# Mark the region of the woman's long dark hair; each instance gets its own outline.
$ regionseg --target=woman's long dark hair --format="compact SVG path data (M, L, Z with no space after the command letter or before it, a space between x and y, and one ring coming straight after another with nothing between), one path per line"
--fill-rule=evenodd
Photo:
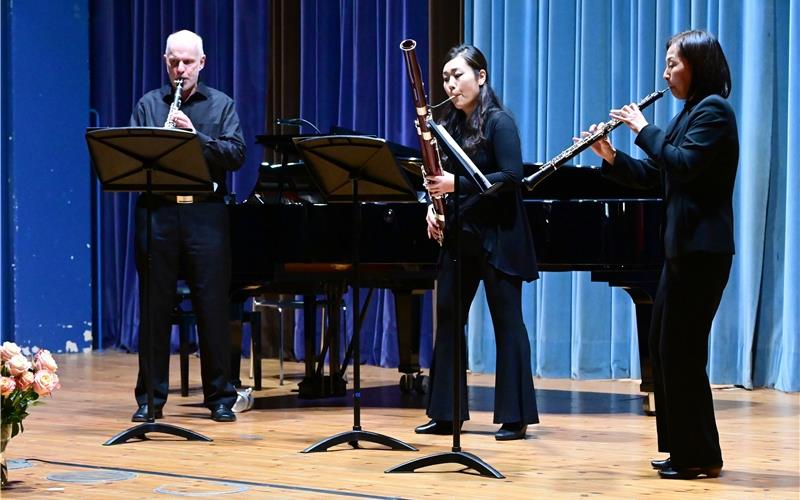
M732 86L728 63L720 44L714 36L705 30L691 30L679 33L671 37L666 44L666 51L672 44L677 44L678 52L690 67L692 76L689 92L689 99L697 101L711 94L717 94L725 98L729 96Z
M460 55L474 71L477 80L480 70L486 71L487 77L483 85L481 85L475 109L468 119L464 112L458 109L450 101L445 105L441 121L444 126L454 137L458 137L461 146L469 155L477 151L485 138L482 133L483 126L490 113L503 108L502 104L489 84L487 61L482 52L474 46L462 44L449 49L445 59L445 64Z

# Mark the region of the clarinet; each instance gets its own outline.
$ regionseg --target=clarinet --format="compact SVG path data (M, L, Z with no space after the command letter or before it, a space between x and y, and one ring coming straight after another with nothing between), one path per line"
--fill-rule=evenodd
M169 109L168 115L163 127L165 128L172 129L176 128L175 117L176 112L178 111L181 105L181 99L182 91L183 79L178 79L174 81L175 85L175 91L173 101Z
M416 41L412 39L407 39L401 42L400 47L404 54L408 76L412 91L416 113L415 123L421 147L423 163L421 167L424 180L429 176L442 176L441 160L436 140L432 135L428 126L428 120L432 120L431 110L427 104L420 67L415 54ZM438 244L442 244L445 215L445 209L444 196L430 196L439 226L442 230L442 236Z
M555 157L542 165L538 170L529 176L523 179L523 185L529 190L533 190L537 185L554 172L567 161L591 146L594 143L607 135L613 130L619 126L622 122L617 119L612 119L598 127L595 132L574 143L574 144L560 153ZM652 93L641 100L637 105L639 109L643 109L662 97L668 89L663 89Z

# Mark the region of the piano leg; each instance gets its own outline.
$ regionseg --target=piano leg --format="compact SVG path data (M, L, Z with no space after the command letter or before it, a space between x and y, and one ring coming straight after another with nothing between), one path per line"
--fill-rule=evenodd
M340 367L340 358L341 340L343 333L341 326L342 313L341 308L343 293L342 287L334 285L328 289L326 310L328 318L327 336L323 341L329 346L328 353L329 377L325 381L325 388L327 395L342 396L346 395L346 384L344 380L344 369ZM324 370L326 348L323 348L319 362L318 374L322 374Z
M343 377L343 373L339 367L341 325L341 313L340 306L342 299L342 288L337 286L326 287L326 308L322 321L323 325L322 346L320 351L316 338L316 309L319 304L315 295L304 295L304 335L305 357L305 375L299 386L299 397L309 399L333 396L343 396L346 392L346 384ZM325 359L327 354L329 361L329 375L324 374Z
M650 359L649 342L648 340L653 307L653 299L655 290L647 290L643 288L633 287L624 287L625 291L630 295L635 305L637 324L637 331L639 351L640 366L642 381L640 387L640 391L646 393L646 397L643 403L643 409L646 415L655 415L655 411L654 386L652 364Z
M392 289L394 297L397 329L399 362L398 371L402 373L400 387L403 392L409 392L414 389L421 393L426 393L425 377L421 373L421 368L419 364L419 358L421 331L421 313L424 290L406 290Z
M299 396L305 398L310 398L321 397L323 391L322 380L315 376L315 363L317 351L316 334L316 316L317 302L315 294L308 294L303 296L304 321L303 328L305 368L305 374L303 379L299 384Z

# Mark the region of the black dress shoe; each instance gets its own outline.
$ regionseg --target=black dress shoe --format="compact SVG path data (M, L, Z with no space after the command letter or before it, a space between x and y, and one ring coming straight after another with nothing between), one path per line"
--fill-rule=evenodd
M524 439L526 435L527 425L519 423L504 423L501 427L495 434L495 440L502 441Z
M141 404L138 408L134 413L131 419L132 422L147 422L148 412L148 404ZM157 406L154 411L154 418L159 419L163 418L163 409Z
M236 416L231 409L228 408L224 405L220 404L215 406L211 408L211 419L217 422L232 422L236 421Z
M655 459L650 462L653 469L659 470L660 469L670 468L671 466L671 462L670 458L669 458L661 460Z
M426 434L447 435L453 433L452 421L438 420L432 419L425 424L415 427L415 433L420 434Z
M671 466L658 471L660 477L664 479L695 479L700 476L704 476L708 478L715 478L719 476L722 468L722 464L709 466L675 468Z

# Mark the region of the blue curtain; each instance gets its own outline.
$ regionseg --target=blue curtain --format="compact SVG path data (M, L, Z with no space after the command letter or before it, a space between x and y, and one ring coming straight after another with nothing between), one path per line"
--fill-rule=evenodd
M256 179L258 165L263 154L261 147L255 144L254 137L265 129L265 118L268 69L269 1L163 0L137 0L117 1L91 0L90 9L91 105L97 116L97 125L104 127L127 126L133 106L144 93L167 82L163 56L166 36L180 29L190 29L203 37L206 63L200 79L234 98L241 121L248 147L246 164L228 178L228 187L240 200L248 195ZM138 282L133 251L135 194L100 194L98 225L101 267L101 313L103 345L134 351L138 349Z
M425 0L353 0L327 1L303 0L301 4L301 81L300 108L302 117L316 124L323 132L332 126L339 126L382 137L390 141L419 147L414 125L414 109L400 45L401 40L412 38L418 42L417 55L421 67L426 74L428 43L428 6ZM383 366L398 366L398 357L394 303L390 290L376 290L366 315L361 337L360 354L363 362ZM424 367L429 365L432 340L428 297L424 317L420 358ZM302 327L302 314L297 312L295 352L298 357L304 357L304 348L300 331ZM353 324L349 317L352 299L349 293L345 298L347 305L347 341L352 335ZM363 289L360 298L363 307L368 291Z
M800 356L798 352L800 297L796 287L800 274L800 177L797 166L800 159L800 2L793 0L737 1L705 0L572 0L466 0L465 39L483 49L490 61L490 81L517 118L523 140L523 156L527 162L545 161L571 144L571 138L592 123L607 120L609 108L636 100L665 85L661 77L666 40L675 32L704 27L718 36L732 68L733 90L730 100L736 111L740 130L741 158L735 194L736 239L737 251L731 276L711 333L709 371L712 382L772 387L788 391L800 391ZM591 281L586 273L547 273L524 289L525 318L531 340L534 374L547 377L610 378L639 377L633 305L624 292ZM485 299L478 295L469 317L470 366L480 371L494 371L494 344ZM668 96L644 114L663 127L683 104ZM624 126L611 135L616 147L641 155L632 144L633 136ZM600 161L590 152L575 158L575 163L596 164Z

